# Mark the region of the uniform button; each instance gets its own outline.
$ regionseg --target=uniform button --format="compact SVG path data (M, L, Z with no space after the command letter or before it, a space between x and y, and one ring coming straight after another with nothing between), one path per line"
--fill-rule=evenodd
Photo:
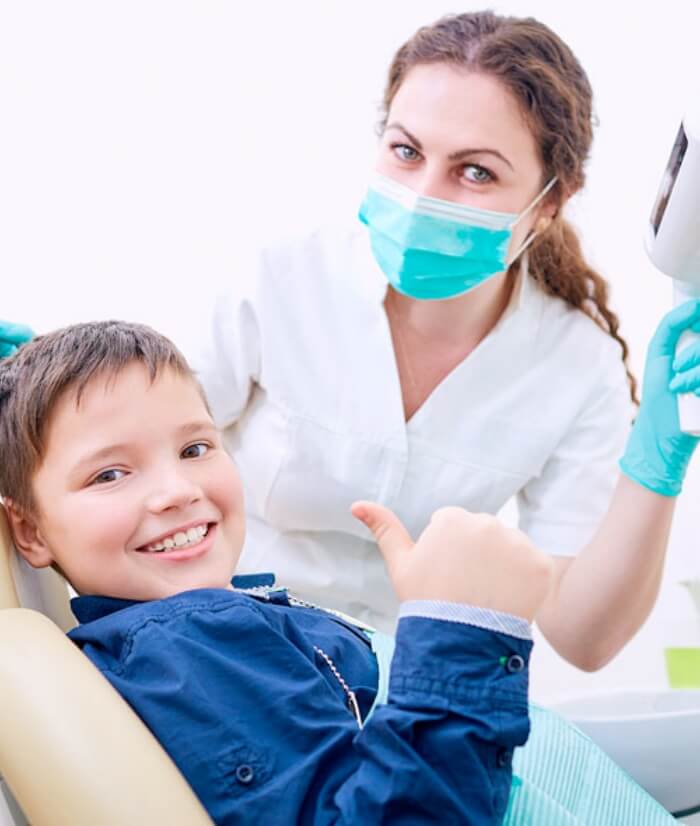
M504 768L510 766L511 756L511 752L505 749L503 749L498 752L497 757L497 764L499 768Z
M521 671L524 669L525 665L524 659L519 654L514 654L507 658L506 665L506 670L511 673L516 673Z
M245 785L249 784L253 781L254 777L254 770L250 765L246 764L242 764L237 767L236 772L236 777L239 782Z

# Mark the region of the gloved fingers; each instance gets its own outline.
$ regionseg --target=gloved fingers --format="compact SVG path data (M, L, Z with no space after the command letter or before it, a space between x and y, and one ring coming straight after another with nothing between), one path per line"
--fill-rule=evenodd
M700 339L689 344L676 354L672 366L674 373L682 372L696 366L700 365Z
M655 355L673 355L679 338L685 330L692 329L700 320L700 299L693 299L675 308L663 317L649 345L649 353Z
M6 342L0 341L0 359L10 356L17 349L16 345Z
M700 365L696 365L675 374L669 385L669 389L675 393L685 393L696 392L700 393Z
M30 340L34 337L34 333L31 328L26 325L2 321L0 321L0 342L8 342L17 345L22 344Z

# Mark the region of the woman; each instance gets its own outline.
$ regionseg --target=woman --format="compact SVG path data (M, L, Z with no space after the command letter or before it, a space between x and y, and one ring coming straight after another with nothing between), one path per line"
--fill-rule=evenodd
M512 495L518 498L521 528L556 559L556 584L537 622L559 654L586 670L602 666L635 633L652 607L658 589L674 501L696 440L680 436L670 384L673 347L681 329L694 323L695 305L665 320L650 350L651 377L606 519L636 386L626 367L627 348L607 303L607 284L584 262L576 236L561 215L567 199L582 187L591 138L591 86L570 49L542 23L481 13L447 17L418 31L397 53L389 71L376 173L360 211L361 223L351 232L319 233L303 242L263 253L247 290L232 289L217 305L207 346L196 363L210 402L245 479L249 530L242 570L274 570L279 581L306 599L343 610L380 628L392 625L397 610L373 537L352 519L348 506L356 499L372 499L390 507L415 536L438 507L457 504L473 511L496 512Z
M309 600L332 605L375 625L389 626L396 610L376 546L351 518L348 505L356 498L372 498L391 507L415 536L437 507L450 504L492 513L517 495L521 526L539 546L556 556L558 584L539 620L544 633L563 656L584 668L600 667L635 632L654 603L673 502L639 491L653 500L645 533L620 527L620 535L593 536L608 506L635 396L635 383L626 368L627 348L607 303L607 284L584 262L576 236L561 215L564 204L582 185L592 137L591 89L585 74L568 47L543 24L485 13L447 17L419 31L397 52L388 74L376 177L360 211L361 223L352 232L320 233L301 243L265 252L247 293L234 289L216 308L210 345L197 361L203 383L246 481L250 531L243 563L249 571L273 570L280 581ZM623 478L616 495L626 501L631 483Z

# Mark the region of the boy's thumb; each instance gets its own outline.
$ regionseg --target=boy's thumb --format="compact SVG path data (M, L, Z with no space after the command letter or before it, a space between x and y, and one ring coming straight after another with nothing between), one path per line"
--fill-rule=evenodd
M413 540L397 516L390 509L375 503L362 501L354 503L351 509L352 514L366 525L372 532L382 553L389 564L396 555L403 553L413 547Z

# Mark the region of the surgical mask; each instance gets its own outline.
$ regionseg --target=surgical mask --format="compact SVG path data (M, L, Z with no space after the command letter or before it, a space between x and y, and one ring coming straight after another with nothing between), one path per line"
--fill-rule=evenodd
M360 208L359 219L368 226L373 256L395 290L413 298L431 300L451 298L466 293L495 275L504 272L532 241L537 233L532 230L509 260L507 256L513 229L539 202L557 181L555 176L521 214L496 212L421 195L389 178L376 175Z

